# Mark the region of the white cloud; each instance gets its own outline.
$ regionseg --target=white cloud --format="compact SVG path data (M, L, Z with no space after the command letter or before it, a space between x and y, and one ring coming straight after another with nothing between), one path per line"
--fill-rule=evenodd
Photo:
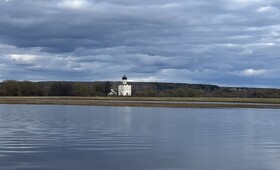
M222 2L220 3L225 3L225 6L229 9L236 9L243 8L250 5L255 4L257 4L261 2L261 0L219 0Z
M244 46L244 50L240 53L242 54L246 54L244 55L251 54L254 52L252 49L245 47Z
M258 7L257 12L263 13L261 12L272 12L278 10L276 8L269 6L264 6L259 8Z
M178 3L167 3L169 4L164 4L159 7L166 8L177 8L182 6L182 4Z
M6 65L4 64L0 64L0 69L4 68Z
M241 71L240 75L243 76L260 76L264 75L267 71L266 69L246 69L242 71Z
M63 0L59 5L63 7L75 9L79 9L89 7L91 5L89 1L85 0Z
M25 54L10 54L9 56L11 60L21 63L31 63L37 59L39 57L35 55Z
M277 1L274 0L227 0L237 4L241 5L245 5L258 4L267 4L272 3Z
M166 80L153 76L148 76L150 77L145 76L147 77L133 77L131 78L133 79L128 81L135 82L155 82L166 81Z
M229 9L241 9L246 8L250 7L249 8L253 7L252 9L259 6L269 6L276 2L276 3L280 1L277 0L219 0L221 4L225 4L223 5Z

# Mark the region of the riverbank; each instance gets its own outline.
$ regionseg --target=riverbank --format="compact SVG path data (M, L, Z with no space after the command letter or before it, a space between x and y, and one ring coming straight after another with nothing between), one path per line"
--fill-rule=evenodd
M186 108L269 108L280 109L280 99L262 98L203 98L173 98L165 97L161 98L157 97L0 97L0 104L39 104L62 105L75 105L98 106L115 106L148 107L163 107Z

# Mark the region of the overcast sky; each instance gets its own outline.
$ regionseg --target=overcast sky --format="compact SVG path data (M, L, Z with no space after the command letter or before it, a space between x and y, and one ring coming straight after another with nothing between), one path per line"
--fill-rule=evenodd
M0 0L0 80L14 79L19 80L44 81L52 80L79 81L118 80L125 74L131 81L152 81L213 84L230 86L280 87L280 0L274 0L140 0L109 0L105 1L97 0Z

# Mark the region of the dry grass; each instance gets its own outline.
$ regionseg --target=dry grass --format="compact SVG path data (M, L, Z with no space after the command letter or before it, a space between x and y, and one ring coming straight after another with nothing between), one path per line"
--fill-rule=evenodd
M166 107L189 108L275 108L280 109L280 99L251 98L198 98L176 98L162 97L164 98L156 97L0 97L0 104L41 104L64 105L83 105L106 106L127 106L150 107ZM178 101L195 102L193 103L176 103ZM218 102L216 103L194 103L196 102ZM167 101L171 101L174 103L163 103ZM159 101L155 103L153 101ZM219 102L224 102L220 104ZM225 102L230 102L228 103L223 103ZM129 101L131 102L124 102ZM260 104L253 104L258 103Z
M30 100L45 99L68 100L113 100L134 101L191 101L196 102L194 101L201 102L229 102L250 103L269 103L280 104L280 99L274 98L232 98L212 97L77 97L73 96L69 97L64 97L46 96L48 97L42 96L44 97L0 97L0 100L17 100L26 99Z

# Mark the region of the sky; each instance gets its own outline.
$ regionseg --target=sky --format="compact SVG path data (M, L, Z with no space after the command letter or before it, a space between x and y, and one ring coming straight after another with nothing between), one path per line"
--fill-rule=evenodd
M130 81L167 82L213 84L224 86L266 87L280 87L280 0L274 0L140 0L53 0L0 0L0 80L11 80L50 81L54 80L73 81L101 81L106 80L113 81L120 80L125 73Z

